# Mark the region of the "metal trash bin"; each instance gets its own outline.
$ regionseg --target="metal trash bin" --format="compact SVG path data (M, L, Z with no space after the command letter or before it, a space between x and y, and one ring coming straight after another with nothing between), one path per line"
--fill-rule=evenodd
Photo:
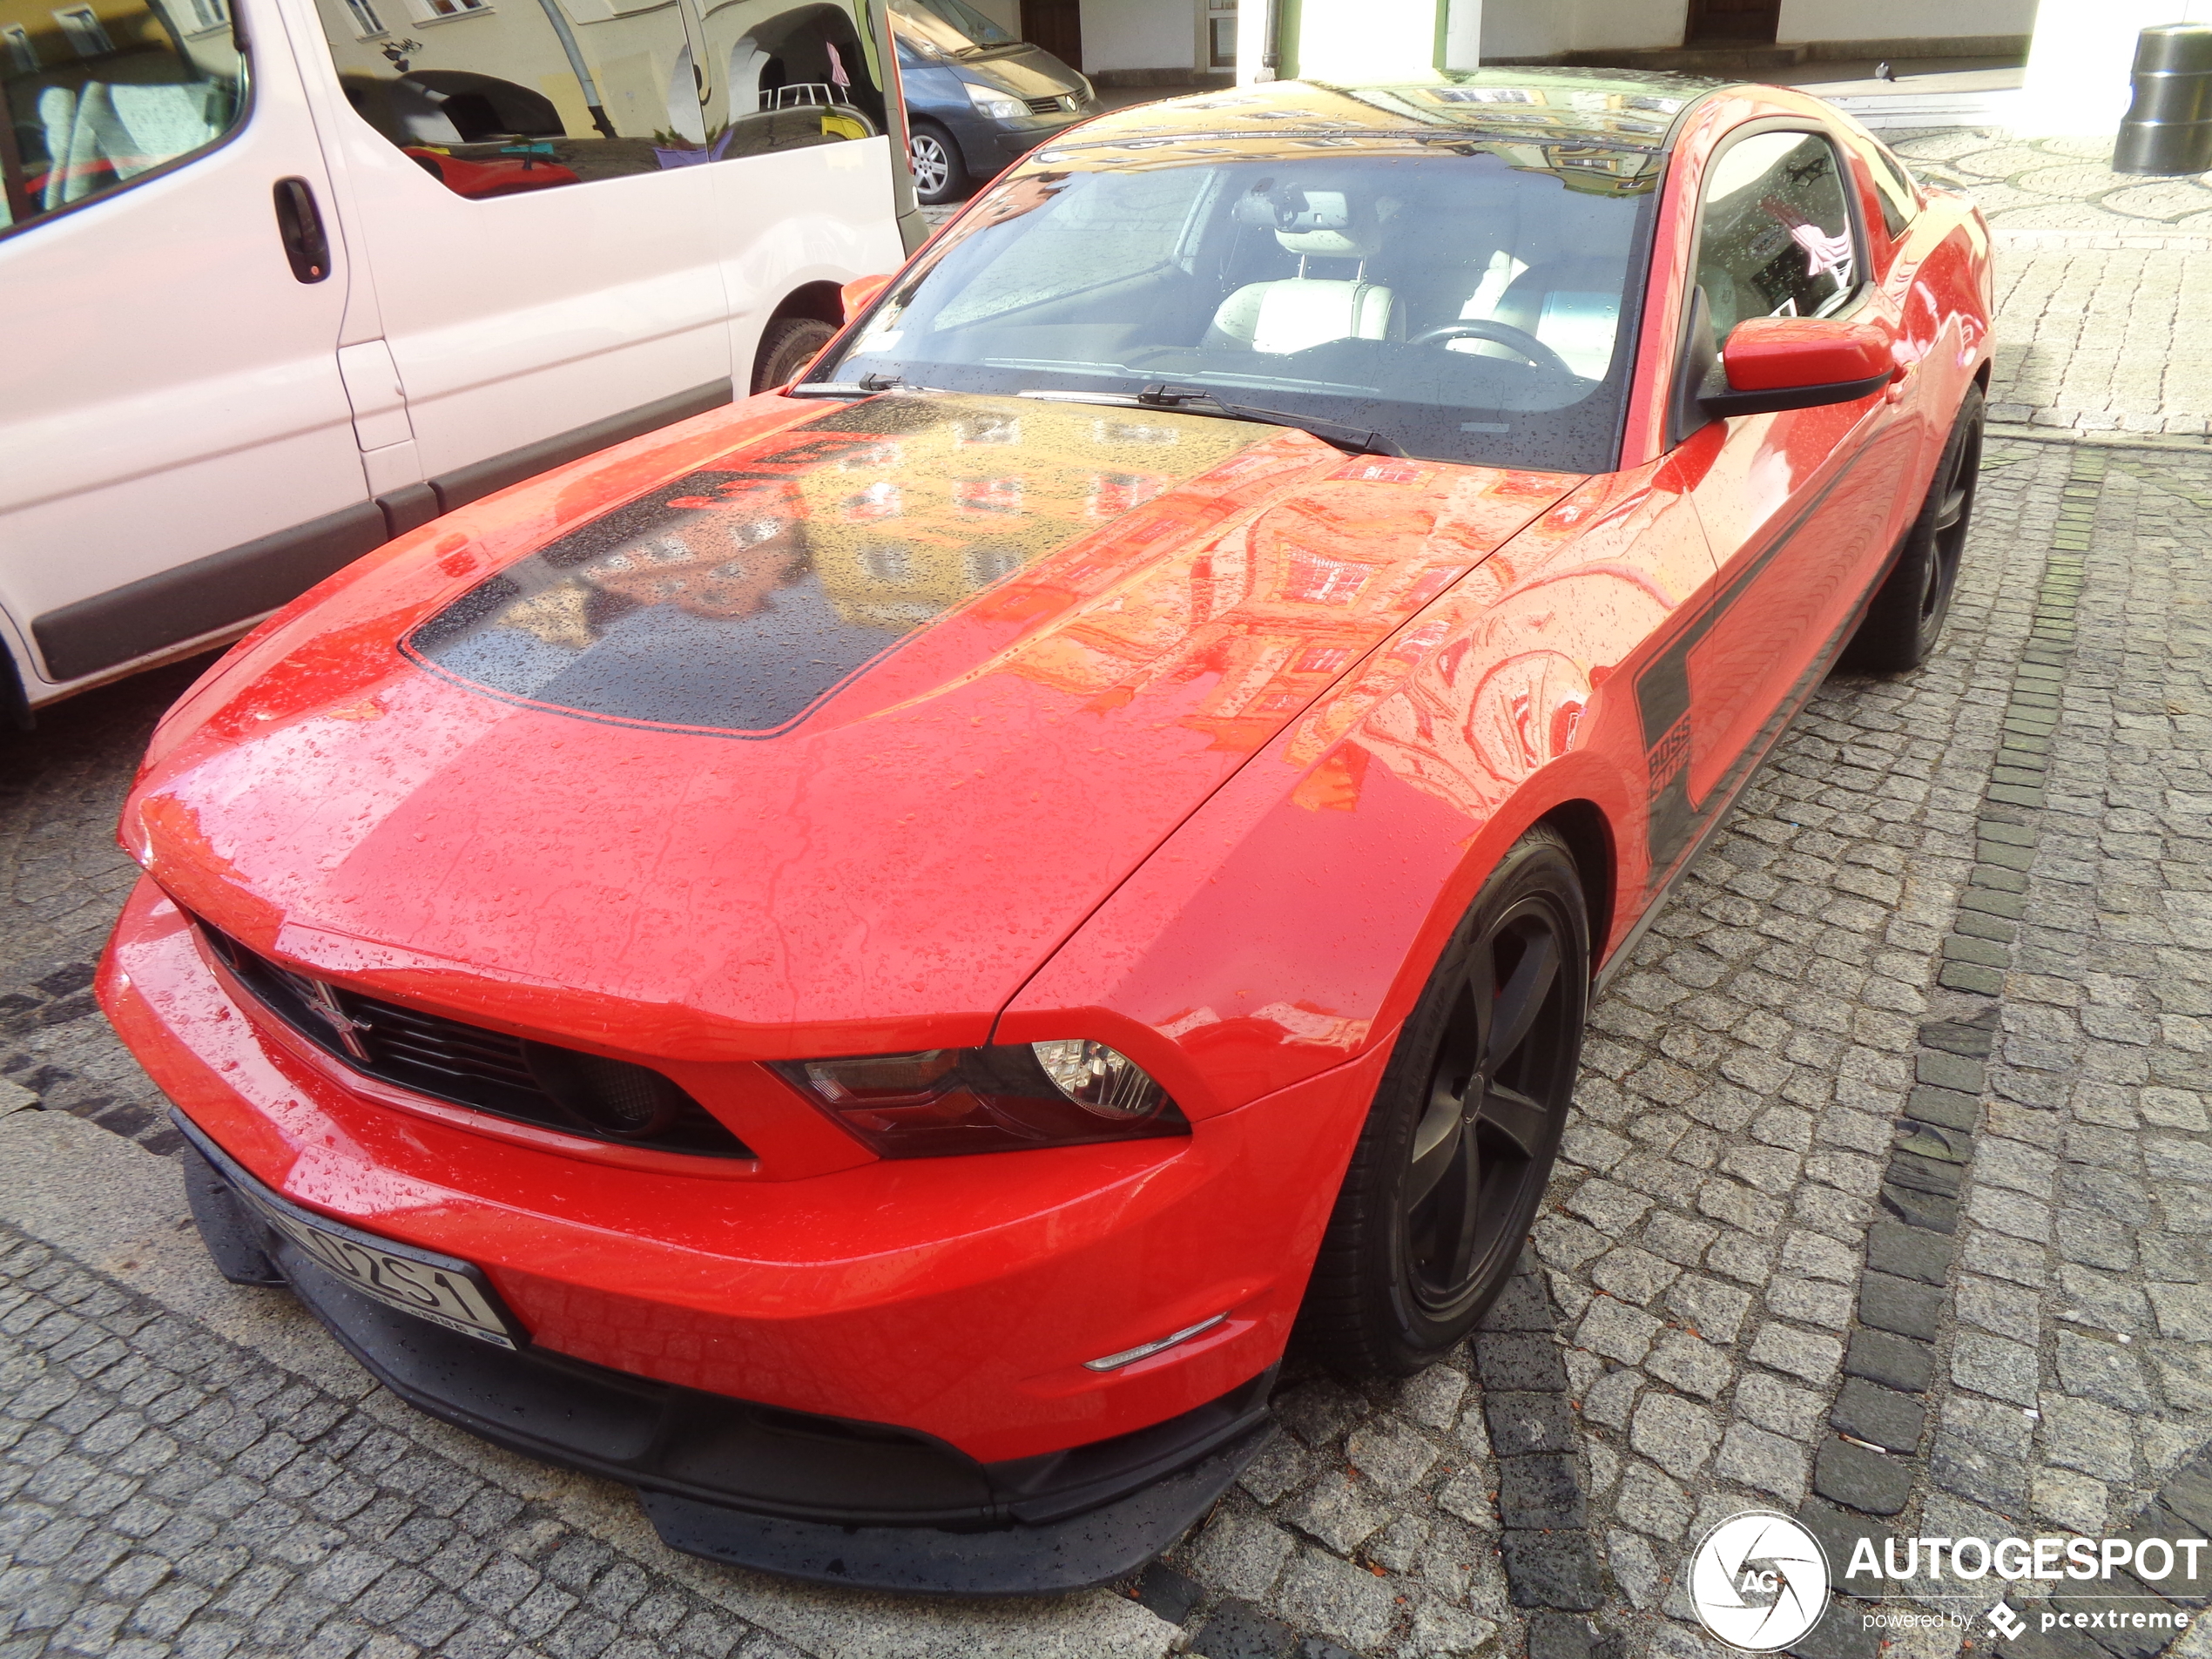
M2175 24L2148 27L2141 31L2133 73L2134 101L2120 128L2112 167L2114 173L2186 175L2212 171L2212 26L2196 24Z

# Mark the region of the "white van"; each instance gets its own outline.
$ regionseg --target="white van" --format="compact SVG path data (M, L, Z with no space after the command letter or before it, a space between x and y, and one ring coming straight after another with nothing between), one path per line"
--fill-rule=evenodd
M840 283L895 267L924 233L904 162L891 37L880 0L0 0L0 718L222 641L346 563L442 512L595 449L790 378L839 324Z

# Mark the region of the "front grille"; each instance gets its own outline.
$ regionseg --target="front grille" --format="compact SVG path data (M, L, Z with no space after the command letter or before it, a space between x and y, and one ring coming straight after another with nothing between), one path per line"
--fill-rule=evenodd
M265 1007L329 1055L354 1070L408 1090L496 1116L604 1142L712 1157L751 1158L752 1151L670 1078L644 1066L516 1037L346 989L284 968L201 921L198 926L213 954Z
M1073 107L1072 100L1064 96L1028 99L1026 105L1033 115L1043 116L1064 112Z

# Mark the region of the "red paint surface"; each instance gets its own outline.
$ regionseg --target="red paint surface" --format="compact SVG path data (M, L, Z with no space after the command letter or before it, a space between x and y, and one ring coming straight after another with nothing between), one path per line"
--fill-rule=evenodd
M1693 114L1666 182L1622 471L1598 479L1345 456L1303 434L1259 432L1231 460L1147 501L1113 496L1100 523L900 643L782 734L759 741L597 722L485 697L402 659L395 642L461 592L597 516L819 414L822 406L766 395L635 442L454 514L358 563L255 631L172 711L124 815L123 840L167 892L260 952L385 998L664 1068L761 1156L707 1174L380 1098L239 1006L150 884L127 908L100 981L105 1006L160 1085L253 1173L308 1207L482 1264L543 1343L602 1363L785 1406L923 1428L987 1459L1022 1455L1140 1426L1217 1395L1277 1358L1392 1035L1491 863L1531 822L1570 803L1595 812L1613 901L1598 934L1617 948L1840 644L1919 499L1966 386L1987 361L1986 235L1969 206L1939 193L1894 246L1859 172L1877 265L1869 318L1894 340L1891 388L1855 404L1732 420L1669 448L1664 426L1690 224L1705 155L1736 125L1776 113L1836 118L1797 94L1746 91ZM1195 1123L1190 1138L898 1163L877 1162L758 1063L765 1060L1082 1035L1118 1045L1165 1082ZM1218 1332L1105 1379L1080 1364L1227 1310ZM1665 676L1687 676L1680 726L1646 729Z

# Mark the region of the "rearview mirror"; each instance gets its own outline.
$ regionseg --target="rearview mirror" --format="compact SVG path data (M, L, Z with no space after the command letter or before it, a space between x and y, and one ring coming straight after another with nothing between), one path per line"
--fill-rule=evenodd
M840 291L843 320L849 324L874 300L893 280L889 273L861 277L841 286Z
M1884 388L1895 372L1891 331L1874 320L1768 317L1744 320L1730 334L1721 352L1721 374L1713 376L1697 399L1705 415L1716 417L1790 410L1858 401Z

